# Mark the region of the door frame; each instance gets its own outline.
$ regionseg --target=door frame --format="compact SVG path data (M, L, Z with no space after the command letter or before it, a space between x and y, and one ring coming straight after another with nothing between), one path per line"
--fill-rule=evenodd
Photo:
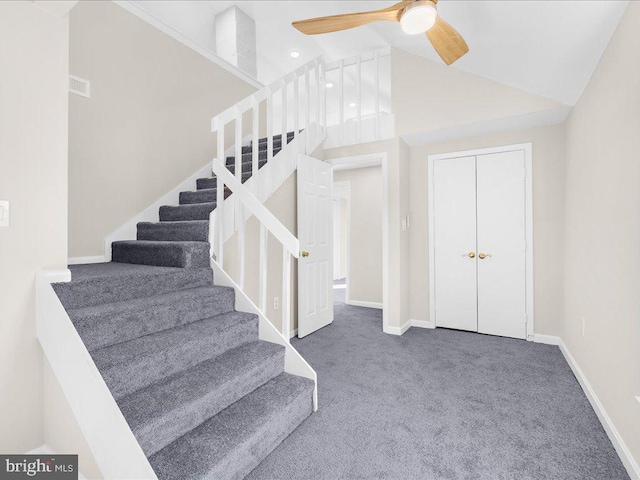
M389 234L390 228L389 223L388 200L389 196L388 189L388 158L386 152L373 153L355 156L350 156L327 160L325 161L333 165L335 171L363 168L375 166L381 166L382 188L382 277L383 305L382 303L383 317L383 331L388 333L389 327L389 283L388 279L389 275ZM349 264L347 261L347 285L349 284ZM347 286L346 298L348 300L349 287Z
M346 201L347 218L346 220L347 226L346 231L347 245L347 249L345 261L346 268L345 303L349 305L349 259L350 237L350 223L351 219L350 210L350 181L333 182L333 199L342 199ZM338 251L336 245L334 245L334 252Z
M427 155L428 165L428 225L429 237L428 241L429 255L429 312L433 325L437 327L435 308L435 274L434 261L435 257L434 204L434 161L452 159L462 157L475 156L516 151L523 151L525 156L525 236L526 243L525 262L526 304L526 341L533 341L534 335L534 283L533 263L534 253L533 220L533 185L532 164L533 150L532 143L525 143L511 145L478 149L431 155Z

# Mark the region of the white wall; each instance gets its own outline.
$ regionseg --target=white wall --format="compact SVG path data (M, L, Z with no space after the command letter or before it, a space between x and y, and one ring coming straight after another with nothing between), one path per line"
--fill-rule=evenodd
M640 151L640 64L637 60L640 49L640 4L631 2L586 89L566 123L565 272L562 337L635 459L640 464L640 402L636 398L640 393ZM586 326L583 336L581 318L585 318Z
M535 333L558 336L561 332L560 324L562 313L564 200L564 126L562 124L455 140L411 148L410 183L411 206L410 211L410 250L411 254L410 271L411 298L410 303L411 318L419 320L429 320L429 264L428 199L430 184L428 174L428 155L532 142L533 148L534 267L534 293Z
M438 130L459 125L463 125L555 109L562 106L558 103L455 68L398 50L392 50L392 106L395 117L396 134L401 135Z
M381 166L334 171L334 182L349 182L350 188L350 222L349 229L350 241L347 247L349 297L349 301L383 303L382 280L382 171Z
M110 1L89 1L80 3L71 11L70 52L70 73L91 80L91 99L70 95L69 134L69 257L102 255L104 237L161 197L212 159L216 151L216 137L209 131L213 116L254 92L255 88ZM231 144L234 129L232 125L226 129L227 146Z
M66 268L67 244L67 141L68 109L68 18L54 15L38 8L30 2L0 2L0 106L0 199L11 201L11 226L0 228L0 301L2 305L0 330L0 451L7 453L24 453L43 444L43 382L42 355L35 331L35 274L41 269Z

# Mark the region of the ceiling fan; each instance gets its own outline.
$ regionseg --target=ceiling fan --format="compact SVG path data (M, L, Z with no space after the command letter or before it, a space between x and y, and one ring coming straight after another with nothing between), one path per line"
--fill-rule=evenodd
M301 32L308 35L322 34L349 29L379 21L389 21L400 22L402 28L406 33L413 34L425 33L436 51L445 63L449 66L469 51L467 44L457 31L438 16L436 4L438 0L404 0L388 8L372 11L315 18L293 22L292 25Z

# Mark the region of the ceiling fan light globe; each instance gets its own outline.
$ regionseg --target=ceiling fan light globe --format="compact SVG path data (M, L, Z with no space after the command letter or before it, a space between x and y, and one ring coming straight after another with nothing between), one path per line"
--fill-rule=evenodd
M428 31L435 23L437 16L437 10L434 3L430 1L419 1L407 6L400 19L401 27L406 34L419 34Z

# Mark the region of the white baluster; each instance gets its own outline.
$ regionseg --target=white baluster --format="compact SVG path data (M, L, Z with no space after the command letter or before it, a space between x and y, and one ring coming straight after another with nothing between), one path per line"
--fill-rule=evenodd
M300 127L299 112L299 104L300 106L299 97L299 78L296 73L294 81L294 139L298 139ZM298 144L298 152L300 148Z
M315 77L316 89L314 97L316 105L315 116L315 130L317 131L320 126L320 111L321 105L320 101L321 91L321 78L320 65L317 59L315 62Z
M374 66L375 70L374 74L375 82L375 107L374 122L375 138L378 139L380 138L380 81L379 62L379 58L378 51L374 51Z
M281 138L282 146L283 151L287 143L287 129L288 131L287 122L288 107L287 98L287 82L283 79L281 83L282 95L282 136ZM277 189L280 184L284 179L284 171L286 167L286 161L284 157L285 153L283 152L281 160L279 163L278 174L278 184L274 185L273 190Z
M344 61L340 59L339 66L339 103L340 101L339 110L339 134L340 142L342 143L344 135L344 72Z
M308 147L310 139L310 113L311 103L310 80L309 70L307 66L305 69L305 87L306 101L305 124L306 133L305 138L305 144L304 153L308 153Z
M291 255L283 245L283 268L282 301L282 333L288 343L290 340L291 303L290 301L291 297Z
M361 131L362 109L361 105L362 101L362 89L361 60L361 56L358 56L356 64L357 72L357 101L357 123L356 138L359 142L361 138Z
M216 259L221 268L224 268L223 260L224 238L223 207L224 199L224 184L218 174L216 177L216 230L215 234L216 240ZM218 127L217 136L217 154L218 160L224 164L225 160L224 149L224 135L225 125L223 124Z
M252 174L253 178L252 185L252 191L254 195L258 195L257 174L259 167L259 101L254 100L252 124Z
M236 200L234 200L235 210L235 223L237 232L238 252L238 284L241 289L244 289L245 259L245 226L242 203L237 198L235 194ZM242 157L242 112L238 111L236 115L235 124L235 177L242 183L243 164Z
M267 259L268 252L267 248L268 244L268 231L266 226L261 223L260 226L260 254L259 263L260 261L259 270L259 296L258 305L261 312L266 315L267 297L267 277L268 257Z
M272 172L273 174L273 100L273 93L269 87L267 95L267 168L268 178L260 184L264 187L260 193L260 200L264 200L269 194L266 187L273 185Z

